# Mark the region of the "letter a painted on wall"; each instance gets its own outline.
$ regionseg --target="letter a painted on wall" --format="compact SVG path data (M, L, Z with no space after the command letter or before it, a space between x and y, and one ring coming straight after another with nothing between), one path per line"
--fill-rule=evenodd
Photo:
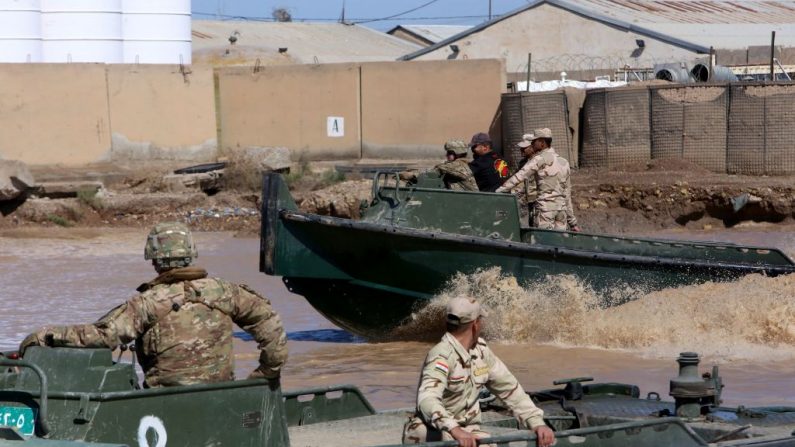
M327 133L328 137L344 137L344 117L333 117L329 116L331 117L327 117Z

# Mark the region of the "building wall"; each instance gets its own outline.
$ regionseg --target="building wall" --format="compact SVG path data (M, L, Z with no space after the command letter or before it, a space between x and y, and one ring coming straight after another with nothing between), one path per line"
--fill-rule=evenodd
M250 147L265 147L284 146L291 149L294 159L333 159L356 158L360 157L359 128L360 124L359 109L360 86L359 79L359 66L355 64L327 64L323 65L298 65L279 67L269 67L256 73L250 68L224 68L218 70L221 146L223 150ZM329 136L329 117L343 118L343 129L334 136Z
M56 164L77 165L107 159L111 145L105 66L92 64L1 64L0 72L0 158L20 160L30 164Z
M469 139L473 134L480 131L489 132L498 147L500 139L500 125L494 124L499 110L500 96L506 84L503 66L499 60L443 61L371 63L362 65L362 153L364 158L435 158L443 155L441 148L446 140L453 138Z
M111 156L113 160L138 159L177 159L208 160L216 156L216 129L213 72L211 68L195 66L188 69L189 73L182 74L178 65L108 65L107 70L108 97L113 138Z
M499 22L481 31L467 36L455 42L459 49L458 54L454 54L448 45L421 56L416 60L504 58L507 72L527 72L528 53L532 53L532 72L583 71L608 68L615 69L628 64L633 67L649 67L657 63L698 59L705 57L651 38L633 33L589 19L548 4L544 4ZM645 44L643 51L638 54L636 39L642 39Z

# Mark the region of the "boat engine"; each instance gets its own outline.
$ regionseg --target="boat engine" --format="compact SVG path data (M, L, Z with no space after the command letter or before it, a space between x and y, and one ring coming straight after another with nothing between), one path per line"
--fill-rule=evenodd
M698 366L701 359L696 352L682 352L677 360L679 367L679 376L670 381L670 390L669 395L675 399L675 416L690 419L698 418L708 413L710 409L721 403L720 397L723 386L719 373L718 366L713 366L712 373L706 372L699 376Z

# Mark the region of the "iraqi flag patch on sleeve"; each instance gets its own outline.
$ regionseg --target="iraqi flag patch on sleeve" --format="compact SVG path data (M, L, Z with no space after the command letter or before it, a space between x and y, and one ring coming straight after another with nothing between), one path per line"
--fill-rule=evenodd
M445 374L445 375L448 374L449 370L448 366L445 363L438 361L436 363L435 361L434 369L435 369Z

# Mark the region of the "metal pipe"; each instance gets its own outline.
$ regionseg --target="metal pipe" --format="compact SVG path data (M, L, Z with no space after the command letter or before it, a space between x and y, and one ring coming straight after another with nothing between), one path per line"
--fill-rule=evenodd
M529 91L529 86L531 79L531 69L532 57L532 53L528 53L527 77L526 91Z
M786 78L786 79L791 81L792 79L790 76L786 71L780 62L780 60L776 58L774 58L774 62L778 65L779 68L782 72Z
M770 73L771 81L775 81L776 79L774 70L775 48L775 38L776 32L772 31L771 39L770 56Z
M730 68L718 65L710 67L702 63L696 64L690 72L696 82L721 81L736 81L737 77Z
M39 378L40 382L39 418L38 419L39 430L42 437L46 437L51 431L48 421L48 382L46 374L44 372L38 365L22 360L0 359L0 366L7 366L22 367L32 369Z

